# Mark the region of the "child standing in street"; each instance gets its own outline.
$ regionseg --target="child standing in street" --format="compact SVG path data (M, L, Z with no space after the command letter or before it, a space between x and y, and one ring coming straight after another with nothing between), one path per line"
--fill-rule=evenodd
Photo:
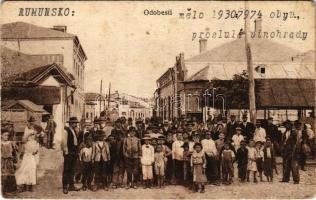
M207 181L206 174L205 175L206 164L206 160L204 151L202 151L202 144L200 143L195 143L193 153L191 157L191 167L193 175L194 190L192 191L197 192L197 189L201 190L200 191L200 193L204 193L205 191L205 186L204 186Z
M2 192L4 193L8 192L12 192L16 190L16 182L14 174L15 173L15 169L14 162L15 164L17 160L16 153L16 149L17 149L13 142L9 140L9 135L10 137L9 131L5 129L2 129L1 132L1 174Z
M248 155L247 172L247 181L249 182L250 173L253 172L254 182L257 183L256 175L257 173L256 155L255 143L254 140L251 139L249 142L248 151Z
M244 182L246 179L247 172L248 154L248 149L246 147L246 143L244 139L240 144L241 145L239 149L238 149L236 154L236 158L238 165L238 176L241 182Z
M254 149L256 149L255 153L257 169L259 173L260 180L261 182L263 181L262 177L263 167L263 156L264 158L262 147L262 143L261 141L257 141L256 144L256 148Z
M234 173L233 164L235 158L235 154L234 153L230 148L230 145L227 141L224 145L224 150L223 150L221 155L222 161L222 175L224 183L229 184L231 184L232 181L233 171Z
M153 170L152 165L153 167L154 159L155 155L154 148L150 143L151 138L147 136L146 135L143 139L144 141L144 145L142 145L142 152L141 161L143 177L144 184L144 188L150 188L151 186L151 182L153 178Z
M105 135L102 130L98 130L96 135L97 141L94 143L93 148L93 153L92 157L94 161L95 177L95 183L97 187L96 189L103 189L108 192L108 185L109 169L108 164L109 166L110 155L109 146L107 142L103 140Z
M266 141L266 144L263 150L264 157L263 159L264 173L267 178L268 183L273 181L273 172L275 161L274 149L272 145L271 139L268 138Z
M164 153L163 150L163 146L160 144L158 144L156 148L156 152L154 156L155 164L154 162L155 174L156 174L159 188L161 188L164 184L165 169L167 160L167 158Z
M190 166L191 159L191 155L189 143L185 142L182 146L183 150L183 164L184 180L184 185L190 187L191 185L192 176L191 169L191 164Z
M93 142L92 144L93 139L92 136L88 135L85 135L84 143L85 145L80 151L79 159L82 164L82 179L81 179L83 187L82 186L83 191L86 191L87 189L92 190L92 185L91 185L93 178L93 160L92 156L93 148L92 149Z

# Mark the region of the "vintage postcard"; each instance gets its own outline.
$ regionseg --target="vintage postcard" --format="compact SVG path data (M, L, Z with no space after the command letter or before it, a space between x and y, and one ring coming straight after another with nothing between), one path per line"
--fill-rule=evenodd
M1 193L3 198L67 199L257 199L311 199L316 197L316 156L315 121L316 101L315 46L315 3L311 1L3 1L0 8L1 118Z

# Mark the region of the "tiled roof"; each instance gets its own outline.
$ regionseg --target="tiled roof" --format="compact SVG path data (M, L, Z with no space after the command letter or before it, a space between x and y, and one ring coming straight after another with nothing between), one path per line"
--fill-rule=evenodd
M27 110L31 111L32 112L40 112L44 114L48 114L49 113L40 106L36 104L31 101L27 100L8 100L10 101L6 101L2 102L5 104L2 106L2 110L6 110L11 108L17 104L21 105L23 107Z
M20 52L9 49L5 47L1 47L1 61L2 67L1 71L2 77L2 83L7 83L11 85L15 82L25 83L32 82L42 74L51 70L54 68L60 72L61 76L55 76L62 81L61 75L70 84L73 79L73 77L68 73L66 69L62 67L63 61L63 56L58 54L54 55L32 55L24 54ZM59 64L54 64L53 62L57 62Z
M279 43L266 39L252 39L250 42L253 61L254 62L291 62L291 58L296 55L301 54L301 52L291 48ZM246 62L245 43L244 39L240 38L242 39L237 39L233 41L225 43L221 45L203 53L193 57L186 60L186 62Z
M259 93L259 98L257 103L259 107L280 108L284 107L285 108L297 108L302 107L311 108L315 106L315 80L299 79L263 79L261 80L256 80L262 82L262 87Z
M19 39L40 38L73 38L76 36L75 35L68 33L51 29L49 28L42 27L27 23L23 22L13 22L15 23L11 23L3 24L1 27L1 38L4 39Z

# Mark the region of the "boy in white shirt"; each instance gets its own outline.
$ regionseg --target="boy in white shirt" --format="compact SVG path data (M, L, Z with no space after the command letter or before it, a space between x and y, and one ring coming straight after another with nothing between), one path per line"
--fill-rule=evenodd
M154 152L154 148L150 143L151 138L149 136L145 136L143 139L145 144L143 145L142 146L142 154L141 159L142 169L144 184L144 188L150 188L150 182L152 181L153 177L153 170L154 156L155 156Z
M244 140L243 134L242 136L241 133L241 129L242 128L238 127L236 129L236 134L234 134L232 138L233 142L233 144L236 152L240 147L240 142Z

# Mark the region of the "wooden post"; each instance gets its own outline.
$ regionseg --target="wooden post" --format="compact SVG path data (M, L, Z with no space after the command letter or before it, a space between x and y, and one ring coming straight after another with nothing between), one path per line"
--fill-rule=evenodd
M255 124L256 122L256 109L255 90L255 83L253 75L253 64L252 57L251 48L249 40L249 18L248 16L245 20L245 48L247 59L247 68L248 74L249 94L249 107L250 117L250 121ZM248 10L248 1L245 1L245 9Z

